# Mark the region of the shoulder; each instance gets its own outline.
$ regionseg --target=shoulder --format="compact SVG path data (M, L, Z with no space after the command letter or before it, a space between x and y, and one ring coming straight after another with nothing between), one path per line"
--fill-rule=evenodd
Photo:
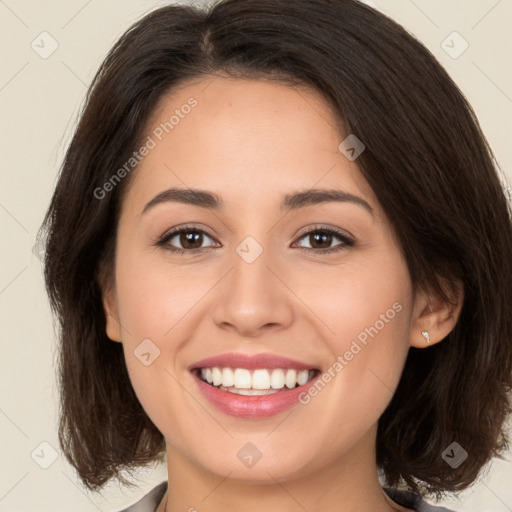
M156 508L159 504L163 497L167 489L167 481L164 481L155 487L138 501L126 508L118 512L155 512Z
M435 506L428 503L418 494L408 490L400 490L395 488L383 487L383 489L392 500L402 506L418 512L456 512L452 510L442 507Z

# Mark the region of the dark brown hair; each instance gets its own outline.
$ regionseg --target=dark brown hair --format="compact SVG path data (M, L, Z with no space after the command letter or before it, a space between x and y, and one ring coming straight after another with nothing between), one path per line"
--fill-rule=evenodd
M404 484L416 492L437 495L464 489L474 481L485 464L509 446L504 425L511 408L509 394L512 384L512 231L510 214L494 157L468 101L430 52L402 27L384 15L354 0L225 0L203 9L172 5L155 10L133 25L118 41L103 62L90 87L74 136L69 146L43 227L47 234L45 277L51 304L60 324L59 381L61 393L59 439L65 455L89 489L98 489L115 476L128 485L121 472L162 459L165 448L164 439L140 405L129 380L121 344L110 342L106 336L99 275L103 262L111 269L120 201L130 179L125 179L101 200L94 193L126 162L143 138L149 117L162 97L190 79L218 75L240 78L264 78L315 89L328 101L347 133L355 133L367 148L356 161L390 221L406 259L414 289L429 288L448 301L457 282L464 286L464 302L457 325L444 341L424 350L410 348L399 386L378 424L377 462L389 486ZM454 440L469 453L467 460L454 470L441 455Z

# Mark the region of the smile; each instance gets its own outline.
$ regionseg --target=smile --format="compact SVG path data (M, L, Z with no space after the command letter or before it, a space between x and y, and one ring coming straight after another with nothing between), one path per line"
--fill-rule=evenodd
M292 368L256 369L221 367L214 366L210 368L201 368L197 370L197 375L202 381L211 385L223 391L246 396L259 396L272 394L291 389L301 386L307 383L314 377L316 370L312 369L297 370Z
M241 353L232 353L213 357L194 363L189 369L201 393L219 412L240 418L249 419L264 418L278 414L295 405L304 405L299 402L299 395L303 392L319 378L321 373L318 366L267 353L250 355Z

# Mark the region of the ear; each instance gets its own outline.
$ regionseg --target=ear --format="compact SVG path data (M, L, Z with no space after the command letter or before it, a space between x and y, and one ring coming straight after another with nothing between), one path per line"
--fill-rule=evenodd
M117 299L116 300L115 286L112 282L112 278L106 277L104 273L99 280L100 282L100 288L102 292L102 302L106 320L106 333L109 339L116 342L122 342L121 329L118 312Z
M105 312L106 322L106 334L110 340L118 342L122 342L120 325L118 313L117 303L113 289L109 289L104 295L103 300L103 307Z
M418 348L425 348L441 341L452 331L458 320L462 307L464 297L463 286L462 282L457 282L454 290L447 293L450 300L449 302L445 300L436 293L428 291L419 291L415 301L411 329L411 346ZM428 345L425 338L421 333L428 330L430 343ZM446 291L450 288L443 286Z

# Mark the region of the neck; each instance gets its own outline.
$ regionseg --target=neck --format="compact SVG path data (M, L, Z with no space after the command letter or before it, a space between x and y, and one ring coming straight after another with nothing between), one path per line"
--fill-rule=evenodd
M244 510L244 512L254 512L264 510L268 512L296 512L306 510L310 512L355 512L368 511L377 512L404 511L409 510L399 506L387 497L382 488L378 479L374 453L376 432L373 428L364 439L348 453L318 469L299 468L296 476L291 478L276 478L272 476L273 469L266 471L267 477L264 482L234 479L229 477L229 472L225 475L218 475L198 465L168 444L167 449L167 460L169 480L168 490L156 512L196 511L223 512L227 510Z

